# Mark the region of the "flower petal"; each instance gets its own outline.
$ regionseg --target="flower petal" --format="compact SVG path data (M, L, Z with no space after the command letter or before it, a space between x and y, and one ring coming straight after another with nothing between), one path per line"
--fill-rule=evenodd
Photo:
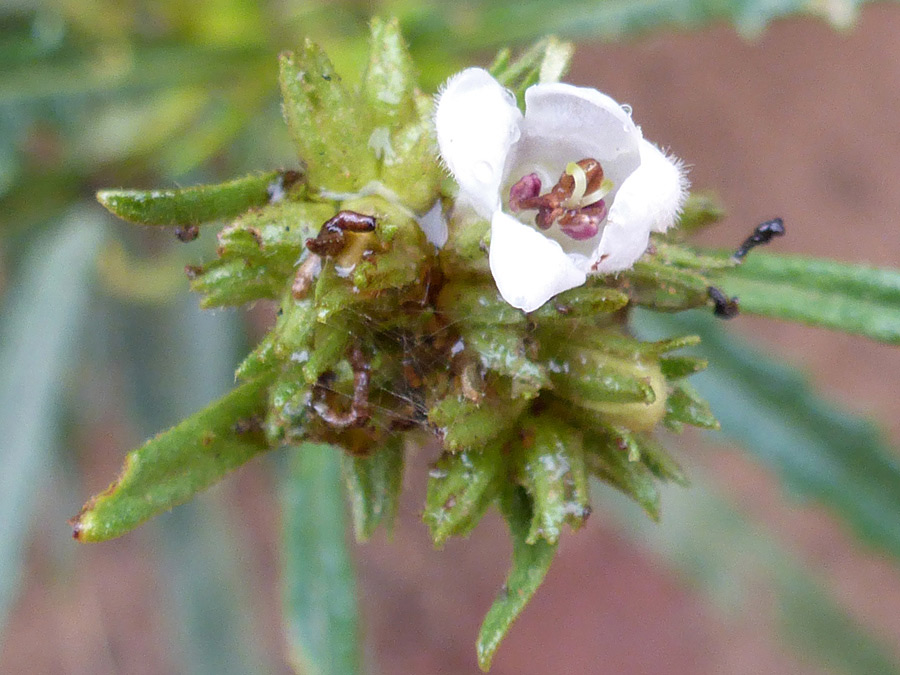
M440 199L434 203L434 204L428 212L417 218L418 224L423 231L428 242L438 248L442 248L448 239L449 233L447 222Z
M511 93L502 87L486 70L470 67L449 79L438 96L435 115L436 132L441 156L460 187L460 197L470 202L479 214L487 219L499 205L499 191L505 163L510 147L519 139L522 116Z
M646 249L651 231L663 232L673 225L684 204L687 192L688 182L679 160L665 156L654 144L642 139L640 143L641 165L622 185L610 209L607 224L593 258L592 270L599 273L610 273L630 268Z
M617 189L640 164L639 143L642 135L628 112L614 100L594 89L578 87L563 83L548 83L531 86L525 93L526 107L522 138L515 148L515 157L511 159L513 177L529 166L543 166L549 175L540 177L555 182L568 163L589 157L599 160L606 175Z
M498 209L492 218L489 262L492 274L502 296L510 305L528 312L534 311L552 297L564 291L585 284L586 274L563 250L560 244Z

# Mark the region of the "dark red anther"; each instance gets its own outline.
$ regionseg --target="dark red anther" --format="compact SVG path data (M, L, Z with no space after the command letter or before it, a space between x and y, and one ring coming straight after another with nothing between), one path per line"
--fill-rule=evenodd
M536 208L533 206L529 206L522 202L528 202L536 198L540 195L541 185L541 181L536 173L532 173L523 177L510 188L509 199L509 207L511 211L517 212L527 208Z
M559 219L560 228L568 236L579 241L591 239L598 234L600 226L607 215L607 208L603 199L594 204L578 209L568 209Z

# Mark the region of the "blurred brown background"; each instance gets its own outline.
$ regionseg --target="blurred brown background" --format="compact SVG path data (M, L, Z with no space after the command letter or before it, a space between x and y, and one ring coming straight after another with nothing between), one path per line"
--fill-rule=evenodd
M725 26L694 33L658 33L628 45L580 47L570 81L598 87L631 106L647 138L669 146L692 166L693 185L718 191L729 208L728 221L704 237L706 242L733 248L763 218L784 216L789 235L773 244L778 250L898 267L900 259L900 6L878 4L864 10L855 29L841 34L813 20L783 20L749 41ZM820 667L801 662L774 637L772 599L762 582L749 611L735 615L710 604L598 509L583 531L566 537L545 583L498 653L492 673L499 675L626 673L818 673ZM0 674L170 674L170 631L158 599L162 579L152 532L141 530L115 542L77 547L55 514L44 514L40 525L51 534L32 547L24 588L0 646ZM490 517L468 541L452 541L443 552L434 552L416 511L424 493L424 467L434 454L424 450L411 459L404 509L391 543L383 538L357 549L369 651L380 673L476 673L474 642L477 628L505 574L509 549L502 523ZM780 541L799 555L811 572L821 575L857 619L900 654L900 570L879 556L865 552L828 514L790 500L771 476L733 449L705 445L698 435L687 435L680 454L688 466L704 466L726 486L732 500L755 520L774 526ZM899 402L900 350L861 339L764 320L738 318L731 326L808 371L822 392L888 427L894 447L900 449ZM278 615L276 511L268 469L258 460L214 490L231 505L244 581L254 611L249 622L272 673L285 673ZM97 492L118 471L122 450L135 442L125 430L109 429L99 438L89 439L83 495ZM59 578L50 562L57 548L69 546L80 571L76 578Z

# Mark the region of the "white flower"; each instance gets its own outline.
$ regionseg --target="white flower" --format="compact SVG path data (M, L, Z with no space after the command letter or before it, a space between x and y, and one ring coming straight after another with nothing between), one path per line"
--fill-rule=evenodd
M606 274L630 268L646 249L651 231L663 232L674 224L686 198L687 182L680 162L643 139L628 110L597 90L558 83L533 85L525 92L526 111L523 117L512 95L483 69L471 68L454 75L444 86L437 103L435 121L441 156L460 187L460 200L471 205L480 216L491 220L490 267L501 295L510 305L532 312L556 294L585 283L588 273Z

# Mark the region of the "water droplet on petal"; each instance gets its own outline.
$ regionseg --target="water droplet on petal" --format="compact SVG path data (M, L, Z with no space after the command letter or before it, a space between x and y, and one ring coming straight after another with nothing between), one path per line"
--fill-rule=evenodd
M494 172L489 162L483 160L475 163L473 167L473 174L476 180L482 183L487 183L491 181Z

